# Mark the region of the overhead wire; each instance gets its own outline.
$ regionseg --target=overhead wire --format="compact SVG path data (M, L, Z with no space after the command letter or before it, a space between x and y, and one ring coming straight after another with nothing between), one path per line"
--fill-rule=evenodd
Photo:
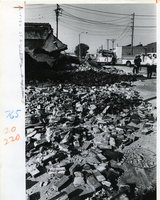
M76 31L78 33L81 31L86 31L86 28L78 26L79 25L73 24L71 25L73 26L67 25L67 23L65 21L61 20L60 22L61 26L67 27L68 29ZM97 29L97 31L89 31L88 34L89 35L106 36L107 35L105 29L104 31L100 31L100 33Z
M102 11L71 5L66 4L62 4L62 14L59 18L59 22L60 26L62 26L66 28L77 32L82 31L86 31L87 28L90 28L89 35L93 35L106 36L110 34L112 32L114 32L114 37L117 41L121 43L126 40L129 36L130 35L131 37L131 20L132 14L127 14L117 13ZM47 13L43 13L42 10L44 8L51 8L50 4L45 6L43 5L38 5L41 6L36 8L31 7L34 9L39 9L39 13L41 13L37 16L30 16L25 18L29 20L39 20L43 19L53 20L54 14L53 16L54 11L48 11ZM147 27L144 23L142 26L136 25L134 25L135 30L134 31L134 35L136 35L141 31L145 31L145 34L149 35L151 31L155 30L157 26L153 25L148 25ZM154 20L155 16L156 15L135 15L135 23L137 19L149 20ZM89 18L92 15L99 16L103 17L103 20L99 21L87 18L82 17L83 15L84 17L83 12L91 13L90 14ZM72 9L73 13L77 11L76 15L72 14L68 11L65 10ZM117 35L121 30L121 33L118 37ZM30 9L29 7L26 9ZM117 30L119 31L114 31Z
M65 20L66 23L70 23L69 22L73 24L71 25L76 24L81 30L81 28L85 28L87 31L89 29L91 31L96 31L96 30L100 31L101 29L101 31L106 30L106 31L119 30L123 30L123 28L119 27L115 27L109 28L106 26L101 26L97 25L99 26L95 26L92 24L82 24L81 22L77 22L70 20L72 21L67 21L66 19L62 18L64 22Z
M83 6L83 8L78 6L71 5L67 4L63 4L65 5L73 8L77 8L83 10L92 11L98 13L100 13L103 14L101 13L106 14L111 14L115 16L113 17L117 17L114 15L125 16L130 16L130 14L126 14L111 12L101 11L93 9L84 8Z
M122 39L117 43L122 44L127 38L128 40L128 36L129 38L131 33L129 31L128 34L124 37L122 38L124 39Z
M97 13L102 13L100 14L104 13L105 14L118 15L131 16L131 14L118 13L112 12L101 11L93 9L90 9L86 8L73 5L65 4L62 5L68 6L73 8L83 10L81 11L85 10L90 11ZM155 17L156 19L156 15L148 15L144 14L146 15L139 15L141 14L135 16L140 17Z
M106 22L102 21L104 22L101 21L89 20L85 18L78 17L69 13L66 11L64 11L66 12L62 14L68 17L73 18L80 21L84 22L88 23L86 22L94 24L98 23L100 26L100 24L103 25L118 26L122 26L124 27L127 25L122 24L124 25L120 24L114 24ZM156 26L133 26L136 28L156 28Z
M61 7L68 7L72 9L75 8L73 9L84 11L84 13L86 9L89 12L98 14L99 12L99 15L109 14L112 15L125 16L129 16L132 14L126 14L111 12L101 11L93 9L86 8L82 7L76 6L72 4L61 4ZM56 4L26 4L25 7L25 9L36 9L51 8L52 6L56 6ZM152 17L156 18L156 15L139 15L141 14L137 15L136 13L136 17L150 17L148 18ZM79 3L78 5L80 5ZM85 5L87 5L86 3ZM103 5L102 3L101 5ZM40 7L37 7L38 6Z
M118 18L113 20L113 18L116 16L107 16L106 14L100 13L101 14L97 13L87 12L87 15L89 13L90 14L103 17L104 19L104 17L108 19L109 17L112 19L109 19L111 23L112 22L117 22L115 21L119 22L123 20L126 20L126 16L124 17L125 16L121 17L119 16L115 18ZM84 10L78 10L78 11L82 13L82 12L86 13L86 11ZM64 8L63 10L65 10ZM78 9L74 9L76 10ZM71 11L73 11L72 9Z
M83 22L95 24L98 23L100 25L106 24L112 26L124 26L124 27L127 25L121 24L115 24L109 23L105 21L100 21L90 20L83 18L75 16L69 13L63 9L62 10L64 11L63 15L65 15L67 17L73 18ZM144 28L156 28L156 26L135 26L133 27L139 29ZM83 11L86 10L86 9L87 8L83 8L76 6L70 5L70 7L73 7L77 9L78 7L78 9L82 9ZM44 7L40 7L40 9L46 7L50 8L50 5L46 6L39 4L39 6L43 6ZM92 11L100 13L99 12L101 11L91 9L87 9ZM116 14L121 14L119 13L103 12L101 12L103 13ZM126 21L121 21L122 19L118 19L120 20L119 23L122 23ZM32 18L35 19L37 18L36 17L32 17L28 19L31 20ZM136 15L136 17L138 16L142 17L144 15ZM127 14L127 16L132 16L128 14ZM50 13L47 13L47 17L48 15ZM38 17L37 17L38 20L40 18ZM145 16L149 16L151 15L147 15ZM44 18L44 16L41 17ZM65 3L64 5L66 5ZM51 14L53 14L52 12ZM123 19L124 20L124 16ZM45 14L46 16L46 13ZM126 17L126 14L125 15Z
M96 24L108 25L113 26L126 26L124 25L114 24L102 21L97 21L84 18L78 17L69 13L65 11L65 13L63 13L63 15L76 19L80 21L88 23L87 22L89 23Z
M81 24L80 22L69 22L64 18L59 18L61 19L59 20L64 22L70 26L69 24L71 23L73 25L71 26L78 27L76 28L80 31L82 30L90 32L88 33L94 35L100 34L98 35L104 35L103 33L105 32L105 34L108 33L112 33L113 35L112 31L113 33L113 30L123 30L122 28L120 29L119 27L115 27L111 29L110 27L108 30L108 27L104 26L101 27L101 29L97 26L95 26L91 24L90 25L88 24ZM114 31L114 33L117 33L117 31Z
M150 17L148 18L152 17L156 18L156 15L135 15L138 17Z
M78 32L82 31L86 31L87 30L86 27L78 26L77 24L73 24L72 22L72 26L68 25L68 27L66 21L63 21L61 18L60 23L61 25L69 28L70 28L72 31L73 27L77 29L75 30L74 28L74 31ZM94 35L105 36L108 34L105 34L111 32L112 34L112 30L107 31L107 29L105 30L106 29L99 31L99 29L97 30L93 30L93 27L91 31L91 28L88 33L88 35ZM62 21L62 25L61 23Z
M117 40L126 32L129 27L130 29L129 23L128 25L124 30L116 39Z
M66 28L70 30L72 30L78 33L79 33L79 30L77 30L77 26L74 30L74 26L69 26L71 25L67 26L66 22L65 22L61 20L59 24L61 26ZM82 29L81 28L81 30L82 30Z
M106 26L106 23L105 22L101 22L93 20L87 20L83 18L80 18L70 14L71 13L66 12L67 14L62 13L67 17L75 20L77 20L81 22L89 23L91 25L92 24L96 24L97 22L99 26L100 25L105 24ZM157 28L154 26L142 26L144 27L140 26L135 26L135 28L145 28L143 29L152 28ZM107 23L107 26L108 25L112 25L115 26L113 25L117 26L114 24ZM121 37L119 36L117 39L118 39ZM121 36L123 34L122 32ZM94 34L96 33L91 33ZM124 31L125 33L125 30Z
M117 39L119 41L123 40L124 38L128 36L128 34L131 34L131 30L126 30L128 31L124 33L122 37Z

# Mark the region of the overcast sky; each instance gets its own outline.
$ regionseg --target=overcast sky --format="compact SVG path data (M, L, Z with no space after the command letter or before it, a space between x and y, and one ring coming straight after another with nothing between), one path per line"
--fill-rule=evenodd
M111 39L109 43L109 48L112 48L112 44L111 40L115 39L114 46L122 46L126 45L131 44L132 27L133 17L133 13L135 13L134 24L134 45L138 45L140 43L144 45L149 43L156 42L156 4L150 4L84 4L59 4L62 11L59 18L58 38L64 43L68 45L68 52L73 52L75 48L79 42L79 34L81 33L80 40L82 44L83 42L89 46L89 53L96 53L96 50L103 45L103 48L107 49L107 39ZM56 16L55 14L56 4L48 4L40 5L25 5L25 22L41 22L50 23L54 31L55 36L56 34ZM86 31L89 33L82 33Z

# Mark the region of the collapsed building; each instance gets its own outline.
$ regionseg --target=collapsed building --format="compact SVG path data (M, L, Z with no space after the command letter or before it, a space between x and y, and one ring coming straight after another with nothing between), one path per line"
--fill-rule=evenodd
M63 43L55 36L54 36L52 27L51 26L49 23L25 23L25 58L26 62L24 66L29 67L33 62L35 66L37 62L38 63L47 63L51 68L55 62L57 62L61 52L67 49L67 45Z

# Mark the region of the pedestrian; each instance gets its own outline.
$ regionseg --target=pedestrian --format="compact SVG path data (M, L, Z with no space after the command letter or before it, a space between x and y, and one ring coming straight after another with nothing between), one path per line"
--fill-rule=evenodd
M155 54L153 54L153 65L157 65L157 55Z
M157 61L157 55L155 54L153 54L152 64L153 66L153 71L156 76Z
M139 73L142 60L141 59L140 55L138 55L137 64L137 66L138 70L137 68L138 72Z
M146 61L147 69L147 78L151 78L152 77L153 67L153 61L151 53L150 55L149 53Z
M133 69L133 74L137 73L137 68L136 61L138 57L136 56L135 56Z
M139 55L135 57L134 61L133 74L136 74L134 73L138 74L139 72L140 66L142 59L141 61L140 55Z
M115 55L114 53L112 59L111 63L114 68L114 64L115 65L117 60Z

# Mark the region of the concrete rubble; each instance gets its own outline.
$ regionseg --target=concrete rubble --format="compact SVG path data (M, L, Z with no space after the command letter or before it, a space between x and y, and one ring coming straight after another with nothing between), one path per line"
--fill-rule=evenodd
M140 199L146 194L155 191L156 185L155 169L156 167L156 157L155 153L137 144L142 137L146 137L156 133L155 124L156 120L152 113L153 109L151 104L144 101L138 92L131 87L131 82L124 81L122 77L122 83L105 84L104 86L81 86L74 84L60 84L49 81L45 83L30 81L26 86L26 176L27 198L31 200L34 199L62 200L75 199L98 200L102 199L106 200L117 199ZM136 144L136 146L131 145Z

